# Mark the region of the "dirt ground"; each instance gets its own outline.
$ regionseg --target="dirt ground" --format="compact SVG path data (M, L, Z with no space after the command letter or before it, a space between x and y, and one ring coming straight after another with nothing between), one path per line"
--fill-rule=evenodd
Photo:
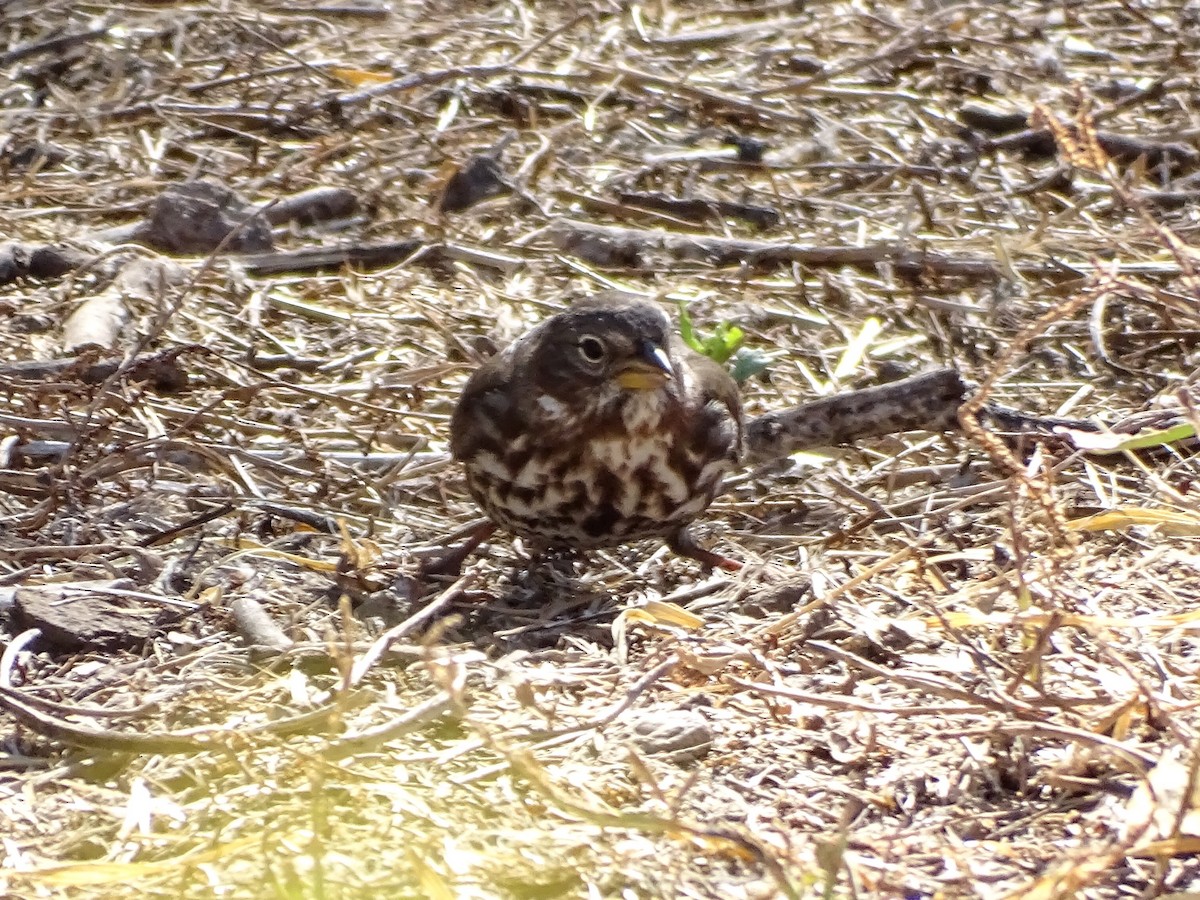
M0 4L0 482L0 896L33 897L1197 897L1197 667L1200 591L1191 380L1200 341L1196 239L1200 200L1200 5L1193 2L666 2L457 3L354 0ZM418 577L418 565L480 516L446 450L449 410L475 364L572 298L616 286L686 310L700 332L735 323L770 365L742 385L750 415L948 365L1008 407L1107 422L1166 408L1137 432L1144 444L1009 446L976 432L900 434L739 472L697 529L704 542L747 563L742 572L711 574L649 542L548 564L500 534L454 578ZM181 214L179 196L224 208L219 223Z

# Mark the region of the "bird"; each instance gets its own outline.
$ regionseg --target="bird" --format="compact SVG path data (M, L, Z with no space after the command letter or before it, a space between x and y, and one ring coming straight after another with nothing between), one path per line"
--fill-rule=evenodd
M536 551L586 551L643 539L663 540L674 552L711 568L738 571L743 563L699 545L689 528L720 493L725 476L735 468L774 463L799 450L848 444L907 431L944 431L958 428L957 412L972 388L954 368L942 368L893 382L835 395L746 418L736 382L722 366L684 344L660 306L618 291L606 291L581 300L541 322L481 365L468 379L450 418L450 451L464 469L468 490L488 518L460 547L427 559L419 569L426 575L456 574L469 554L500 528L521 537ZM1016 432L1048 432L1067 421L1031 416L989 403L981 413Z
M450 451L463 468L468 490L490 521L467 541L463 556L500 528L521 538L535 551L586 551L646 539L663 540L676 554L697 560L705 567L738 571L743 564L699 545L688 528L720 493L725 476L741 463L745 447L745 418L737 384L723 366L689 348L676 336L668 315L654 303L607 291L582 300L544 320L475 370L468 380L450 418Z

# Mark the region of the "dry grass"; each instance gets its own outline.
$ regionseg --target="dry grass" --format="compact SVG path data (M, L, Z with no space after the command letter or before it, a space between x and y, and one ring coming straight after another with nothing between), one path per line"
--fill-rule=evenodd
M1180 454L1110 464L1081 456L1010 458L982 436L907 436L739 477L708 515L706 539L750 563L741 576L709 576L649 544L598 554L574 571L524 571L526 558L502 538L454 584L409 580L419 554L478 516L446 454L447 414L473 362L577 294L613 285L686 302L703 327L731 319L780 358L743 393L751 412L782 408L823 391L953 363L1010 406L1114 419L1186 384L1199 341L1192 158L1169 173L1142 160L1110 164L1087 151L1093 130L1194 146L1198 36L1195 6L1181 2L800 4L711 0L649 4L269 3L86 4L14 0L4 5L0 228L24 243L74 241L141 217L164 186L205 177L259 204L317 185L353 190L364 212L333 227L276 229L277 248L418 238L493 255L421 256L386 270L248 277L235 256L181 257L185 280L129 299L120 351L182 350L187 388L170 394L118 375L99 384L0 377L0 527L0 612L16 588L119 580L132 607L171 599L144 649L68 653L27 637L5 654L0 765L0 893L14 897L770 896L837 897L1122 897L1194 889L1197 647L1196 464ZM877 244L993 262L990 277L805 265L720 268L680 258L603 269L555 246L549 226L561 217L633 228L665 228L819 248ZM64 320L128 258L153 252L126 244L67 277L0 288L0 353L6 361L62 357ZM971 145L959 110L980 101L1059 122L1057 157ZM764 231L730 216L691 226L620 199L626 190L752 204L782 217ZM495 149L514 192L456 214L436 212L438 192L457 166ZM228 610L239 599L256 599L297 643L280 656L247 649ZM731 134L766 142L766 165L738 163L722 141ZM269 504L337 519L342 536L302 528ZM16 451L34 440L69 440L64 456L37 459ZM1070 525L1095 511L1133 509L1142 519ZM95 29L66 48L16 49ZM851 349L875 317L881 327L864 355Z

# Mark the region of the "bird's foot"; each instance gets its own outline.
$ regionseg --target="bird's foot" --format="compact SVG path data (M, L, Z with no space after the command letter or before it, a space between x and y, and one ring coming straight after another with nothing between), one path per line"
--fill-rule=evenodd
M466 559L485 541L494 534L498 526L489 521L482 523L474 528L463 543L456 547L441 549L435 554L419 563L417 575L422 579L432 576L458 576Z
M669 548L678 555L696 560L708 569L719 568L733 572L739 571L745 566L741 562L700 546L690 532L685 527L668 538L667 543Z

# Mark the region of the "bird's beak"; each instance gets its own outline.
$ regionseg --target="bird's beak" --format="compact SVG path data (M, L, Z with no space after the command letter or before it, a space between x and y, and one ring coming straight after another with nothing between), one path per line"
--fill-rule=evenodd
M673 369L669 358L663 348L649 341L643 341L638 355L627 362L617 375L616 380L624 388L639 390L652 390L660 387L673 377Z

